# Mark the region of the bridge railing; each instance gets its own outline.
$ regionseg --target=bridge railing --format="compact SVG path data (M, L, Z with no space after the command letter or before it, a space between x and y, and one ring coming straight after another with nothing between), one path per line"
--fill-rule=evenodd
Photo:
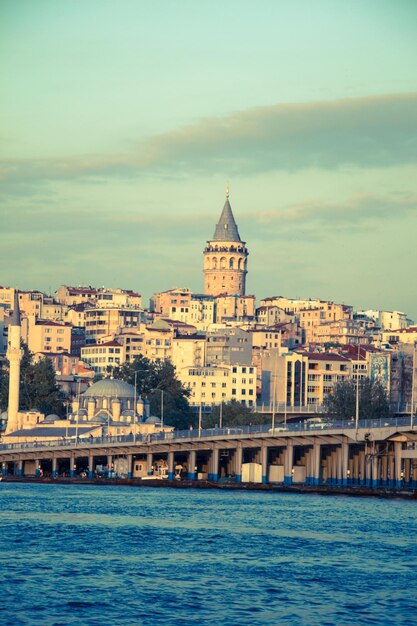
M162 442L176 440L202 438L225 437L235 438L244 435L268 434L272 436L278 436L282 434L305 432L309 433L333 430L351 430L356 428L356 420L332 420L318 417L309 419L287 422L286 424L276 421L273 428L271 423L265 424L232 426L228 427L201 429L195 428L170 432L162 432L145 435L122 435L110 437L94 437L62 438L54 440L45 440L4 444L0 443L0 450L20 450L44 448L88 448L94 445L124 444ZM392 418L376 419L359 419L358 428L363 429L403 427L410 426L410 415Z

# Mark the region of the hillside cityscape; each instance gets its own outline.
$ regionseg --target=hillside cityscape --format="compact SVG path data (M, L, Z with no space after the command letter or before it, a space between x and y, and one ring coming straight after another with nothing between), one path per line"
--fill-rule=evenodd
M405 312L376 310L356 311L348 304L318 299L294 299L288 296L265 295L258 303L255 295L246 293L246 278L249 268L249 246L241 239L227 191L226 200L213 234L204 247L201 262L204 275L203 293L194 293L185 286L154 293L147 307L140 293L134 289L60 285L52 296L36 290L19 290L17 286L0 286L0 354L5 376L8 368L7 354L9 329L14 312L15 297L20 311L21 338L36 363L49 359L66 407L95 381L120 377L121 369L144 359L143 363L170 363L175 369L175 377L187 391L189 409L209 415L214 407L233 402L243 405L248 412L281 413L300 411L317 412L340 381L378 380L386 391L393 413L410 412L412 403L417 397L413 373L417 336L417 327ZM2 406L2 431L7 427L7 406ZM40 409L34 406L26 406L26 410Z

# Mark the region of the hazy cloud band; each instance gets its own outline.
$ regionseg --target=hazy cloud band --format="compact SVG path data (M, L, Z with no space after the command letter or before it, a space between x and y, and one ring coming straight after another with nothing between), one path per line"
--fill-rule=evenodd
M179 176L201 174L247 175L277 170L294 171L312 167L326 169L350 166L363 168L391 166L415 162L417 158L417 93L300 104L285 104L251 109L221 118L205 119L193 125L152 137L129 152L104 157L94 156L74 158L2 161L0 179L3 183L29 185L49 180L100 179L107 177L123 178L144 175Z

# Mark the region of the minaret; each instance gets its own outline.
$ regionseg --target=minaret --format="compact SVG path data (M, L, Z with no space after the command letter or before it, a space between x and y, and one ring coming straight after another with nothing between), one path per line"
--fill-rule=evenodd
M248 251L245 243L240 238L238 230L229 201L229 188L226 192L226 201L214 234L213 238L207 242L207 246L204 250L204 293L215 296L222 295L236 295L245 296Z
M15 290L14 299L14 307L13 312L10 318L8 329L8 347L6 356L9 362L9 390L8 413L8 419L6 433L12 432L18 429L19 392L20 380L20 364L23 354L20 344L21 338L21 330L20 313L18 297L18 292Z

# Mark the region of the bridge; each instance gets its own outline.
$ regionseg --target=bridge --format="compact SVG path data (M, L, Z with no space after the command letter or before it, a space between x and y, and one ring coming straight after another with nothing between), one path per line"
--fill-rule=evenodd
M3 477L84 477L92 479L102 476L143 480L184 478L194 481L224 481L303 485L362 486L375 489L383 487L417 490L417 428L409 417L378 420L342 421L327 423L319 419L266 425L242 426L223 428L162 432L146 436L91 437L8 444L0 444L0 460Z

